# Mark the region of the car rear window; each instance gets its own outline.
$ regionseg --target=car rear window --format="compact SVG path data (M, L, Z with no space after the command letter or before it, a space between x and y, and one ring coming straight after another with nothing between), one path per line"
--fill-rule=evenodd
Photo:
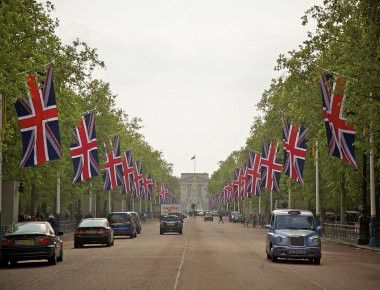
M111 214L108 216L108 220L113 223L128 221L130 220L130 219L127 213L113 213L115 214Z
M165 216L163 219L163 221L179 221L179 217L178 217L174 215L168 215L170 216Z
M79 227L106 227L107 225L106 220L104 219L98 220L100 219L83 219L79 225Z
M46 224L42 223L39 223L31 222L29 223L21 223L13 224L8 230L6 234L9 235L27 234L36 233L46 233L48 228Z

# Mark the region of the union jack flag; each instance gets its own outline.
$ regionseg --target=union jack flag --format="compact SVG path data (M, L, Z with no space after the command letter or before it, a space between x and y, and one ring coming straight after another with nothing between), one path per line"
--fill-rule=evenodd
M144 176L143 179L142 184L144 191L144 197L147 199L151 199L152 187L152 180L149 173L149 176L147 177Z
M169 186L161 185L161 190L159 194L159 199L160 203L164 203L166 198L166 194L168 193L168 187Z
M71 153L74 168L74 172L73 183L77 183L99 175L99 166L97 144L94 119L94 113L92 112L82 117L80 124L77 127L72 133L75 143L70 145L70 155Z
M134 168L132 160L132 150L128 150L124 152L124 158L122 159L123 175L123 183L121 188L121 192L122 194L131 193L132 196L136 196L136 189L134 183Z
M239 193L239 176L240 170L239 168L235 168L234 178L232 182L233 192L233 196L235 201L238 197Z
M262 179L261 186L273 191L279 192L279 188L280 180L282 169L282 165L279 160L276 156L278 145L277 141L273 141L272 143L268 142L265 142L262 149L261 168L262 175Z
M142 170L142 166L141 162L137 161L135 162L134 173L134 185L136 189L136 194L134 197L138 196L142 197L144 194L144 189L142 183L143 179Z
M333 75L322 74L320 79L323 105L324 119L326 129L329 152L329 156L334 156L342 159L356 169L357 169L357 164L355 158L354 144L355 138L355 128L353 125L349 125L343 116L344 112L343 108L343 104L346 98L344 92L345 87L342 78L338 77L333 83L332 90L329 90L329 81L333 79Z
M106 191L114 188L123 184L123 177L121 156L120 149L120 140L119 136L114 136L113 150L106 153L106 163L102 165L105 170L103 174L103 190Z
M306 137L308 130L302 126L299 128L298 126L289 124L286 122L284 122L283 138L284 154L284 173L291 178L299 182L303 185L304 184L303 173L306 155L307 147L307 141Z
M49 68L46 75L43 92L40 91L34 75L29 75L27 80L28 92L28 97L16 100L15 107L22 138L23 148L22 159L20 164L20 168L28 167L43 163L52 160L60 159L62 155L59 130L58 117L58 112L56 104L55 93L53 83L52 68Z
M247 193L248 197L251 197L252 195L259 196L261 195L261 167L260 169L261 163L261 158L260 154L251 151L250 153L249 151L249 160L246 175L247 173L248 180Z
M238 193L238 197L239 199L243 199L246 197L247 189L247 179L246 170L247 166L245 165L243 165L239 170L239 175L238 180L239 184L238 186L239 190Z

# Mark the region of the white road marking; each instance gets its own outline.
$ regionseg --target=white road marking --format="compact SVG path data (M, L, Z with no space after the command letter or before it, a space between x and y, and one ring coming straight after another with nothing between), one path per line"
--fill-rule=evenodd
M295 274L299 276L307 281L308 281L314 284L322 289L327 289L325 290L329 289L323 286L317 282L312 280L295 270L288 266L285 267L290 270L295 273Z
M189 229L187 233L185 245L182 255L181 263L180 264L177 274L175 282L173 289L174 290L178 289L177 288L180 275L181 271L184 261L185 255L187 248L188 243L188 239L191 229L191 227L193 223L191 223Z

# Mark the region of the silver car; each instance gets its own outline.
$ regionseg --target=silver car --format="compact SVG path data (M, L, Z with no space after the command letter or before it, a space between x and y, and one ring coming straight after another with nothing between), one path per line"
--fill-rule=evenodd
M267 258L272 260L274 263L279 258L304 259L308 259L316 264L320 264L322 254L321 252L320 227L316 226L315 220L312 212L301 210L274 210L271 216L270 224L266 226L267 230L266 249Z

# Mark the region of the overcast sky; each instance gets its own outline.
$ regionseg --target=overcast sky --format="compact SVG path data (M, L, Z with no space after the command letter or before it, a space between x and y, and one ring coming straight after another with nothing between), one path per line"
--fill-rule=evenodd
M192 156L196 154L196 171L211 173L218 168L218 161L224 160L232 151L244 146L254 117L258 114L256 106L264 90L269 86L271 79L278 75L274 68L278 55L294 49L306 39L306 32L314 29L310 26L302 27L300 18L309 7L322 1L300 0L245 0L189 0L185 1L147 0L52 0L56 10L52 15L61 21L57 33L64 43L68 43L78 37L97 50L100 58L105 61L107 69L95 75L109 83L113 93L117 95L117 106L125 110L131 117L142 117L144 127L142 131L146 139L155 149L162 150L166 160L174 165L174 174L178 176L183 172L193 172Z

